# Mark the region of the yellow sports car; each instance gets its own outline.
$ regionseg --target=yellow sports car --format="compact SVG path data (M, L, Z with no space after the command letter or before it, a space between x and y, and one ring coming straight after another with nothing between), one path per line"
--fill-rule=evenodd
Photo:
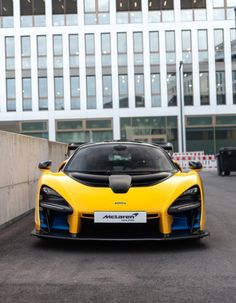
M80 240L170 240L192 238L201 238L208 235L205 226L204 193L201 179L197 171L202 168L200 162L190 162L190 172L183 172L180 166L172 160L170 155L162 147L152 144L132 142L113 142L89 143L80 145L72 156L61 165L57 172L50 172L51 161L44 161L39 164L39 168L43 172L39 181L35 211L35 228L32 234L39 237L48 238L58 238Z

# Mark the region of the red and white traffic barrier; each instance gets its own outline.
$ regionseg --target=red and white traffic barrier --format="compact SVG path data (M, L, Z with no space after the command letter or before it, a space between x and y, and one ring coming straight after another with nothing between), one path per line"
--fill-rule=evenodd
M174 153L172 157L173 159L174 160L178 162L183 169L187 169L189 168L189 164L187 164L191 161L197 161L201 162L204 169L207 170L214 170L218 167L217 166L215 155L205 155L203 151L197 151L195 152L178 153Z

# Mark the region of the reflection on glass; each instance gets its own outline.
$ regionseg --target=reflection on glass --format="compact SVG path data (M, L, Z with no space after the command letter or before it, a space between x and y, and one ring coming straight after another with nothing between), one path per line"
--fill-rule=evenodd
M10 79L6 79L6 88L7 106L7 111L16 111L16 96L15 79L13 78L8 78Z
M39 110L47 110L48 108L48 92L47 77L39 77L38 80L38 88L39 106Z
M55 110L64 110L64 84L63 77L54 77L54 98Z
M79 67L79 42L78 35L76 34L73 34L69 35L69 53L70 59L69 57L70 63L70 67L73 68Z
M102 61L102 66L111 66L111 48L110 37L110 33L102 33L101 36L101 43Z
M201 72L199 73L200 81L200 104L203 105L208 105L210 104L209 95L209 76L208 72Z
M168 73L167 76L167 90L168 102L168 106L177 106L177 97L176 80L176 74L174 73Z
M28 36L22 36L21 39L21 53L22 65L22 69L30 69L31 67L30 56L31 58L31 52L30 37Z
M70 81L71 99L71 109L80 109L80 77L78 76L72 76L70 77Z
M133 45L134 55L134 65L143 65L143 36L142 32L134 32L133 35L133 39L134 47Z
M144 75L142 74L135 74L135 106L138 107L144 107L145 105L144 85Z
M125 33L117 33L117 42L118 60L118 66L126 66L127 64L127 34Z
M110 2L109 0L84 0L84 12L85 24L109 24L110 22L110 10L109 6Z
M192 73L188 72L184 72L183 78L184 96L184 105L187 106L193 106L193 84Z
M54 68L62 68L63 66L63 48L62 39L62 35L53 35L53 45L54 63Z
M5 48L6 66L6 70L14 70L15 68L15 48L14 37L5 37Z
M129 103L128 92L128 75L119 75L119 107L122 108L128 108Z
M225 87L225 72L223 71L216 71L216 89L217 101L217 105L221 105L226 104Z
M224 61L224 41L223 30L221 29L218 29L214 30L214 36L215 54L215 61L221 62Z
M112 76L110 75L103 75L102 79L103 89L103 108L112 108L113 104L112 103Z
M38 65L38 69L46 69L47 67L47 47L46 36L37 36L37 53L38 59L37 57Z
M160 85L160 74L151 74L151 93L152 103L152 107L159 107L161 106Z
M88 76L86 77L87 87L87 109L96 109L96 80L95 76Z
M23 78L22 81L22 94L23 110L25 111L32 110L32 93L31 82L31 78Z

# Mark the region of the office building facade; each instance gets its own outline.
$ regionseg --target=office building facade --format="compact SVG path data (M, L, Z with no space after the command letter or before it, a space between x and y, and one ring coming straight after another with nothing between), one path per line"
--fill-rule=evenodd
M203 150L208 153L214 153L222 146L236 146L236 41L234 0L138 0L0 0L0 84L0 129L65 142L84 142L116 139L133 140L150 142L169 141L173 143L176 151L181 151L182 134L185 149L189 151L196 150Z

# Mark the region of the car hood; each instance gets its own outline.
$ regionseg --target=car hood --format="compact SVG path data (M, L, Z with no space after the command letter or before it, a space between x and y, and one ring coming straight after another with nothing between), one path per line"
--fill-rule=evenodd
M133 210L150 212L167 211L168 207L186 190L196 184L200 186L201 181L198 173L191 171L187 173L178 172L158 183L150 186L132 187L125 193L116 193L109 187L99 187L89 186L78 181L61 172L58 173L46 172L41 176L41 185L46 185L52 188L56 191L78 212L90 213L96 211L124 211Z

